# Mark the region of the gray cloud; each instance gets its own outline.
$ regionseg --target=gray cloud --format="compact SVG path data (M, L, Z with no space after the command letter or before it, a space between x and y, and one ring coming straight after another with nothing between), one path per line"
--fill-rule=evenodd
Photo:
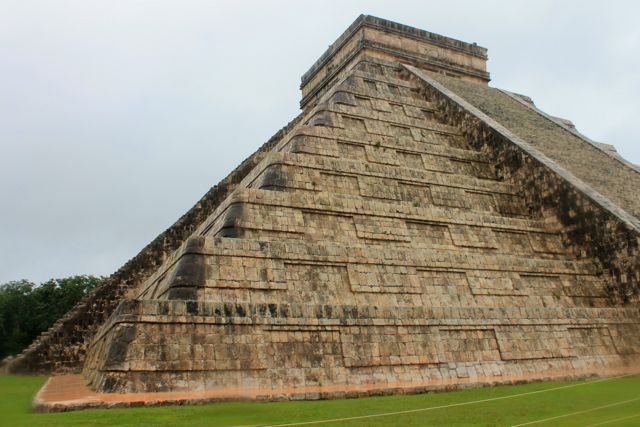
M297 113L299 77L359 13L368 13L488 47L493 85L529 95L544 111L573 120L581 131L596 140L614 144L627 159L640 164L640 148L636 143L640 128L640 84L636 76L640 65L640 30L637 25L640 5L634 2L613 2L605 7L599 2L506 1L392 2L366 1L313 3L303 2L127 1L4 1L0 7L0 281L22 278L37 280L79 273L110 274L167 227L208 190Z

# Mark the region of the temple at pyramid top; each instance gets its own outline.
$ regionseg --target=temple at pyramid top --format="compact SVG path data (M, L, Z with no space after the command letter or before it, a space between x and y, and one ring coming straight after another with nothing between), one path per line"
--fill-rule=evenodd
M620 373L640 370L640 197L640 171L613 150L582 135L568 121L544 114L528 97L488 86L486 49L370 16L360 16L302 78L302 112L209 191L199 202L7 366L14 371L73 371L96 392L134 394L126 399L176 399L174 393L198 393L199 398L313 399L398 392L420 392L451 387ZM58 402L38 402L45 408L66 407Z
M478 82L489 83L489 74L486 70L487 49L479 46L436 34L369 15L360 15L349 27L310 68L302 77L301 87L302 93L301 107L312 104L319 94L328 89L351 64L358 62L364 55L414 65L420 68Z

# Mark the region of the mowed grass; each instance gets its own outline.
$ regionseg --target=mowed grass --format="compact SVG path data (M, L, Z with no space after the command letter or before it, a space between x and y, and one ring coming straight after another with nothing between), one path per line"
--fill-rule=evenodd
M31 399L47 378L20 376L0 376L0 426L149 426L213 426L270 425L409 411L413 412L350 420L344 420L314 425L335 426L511 426L556 417L547 421L528 424L535 426L640 426L640 377L626 377L602 380L590 380L567 382L550 382L465 390L445 393L321 401L277 402L267 403L221 403L205 405L97 410L44 414L34 413L30 411ZM443 408L436 407L455 405Z

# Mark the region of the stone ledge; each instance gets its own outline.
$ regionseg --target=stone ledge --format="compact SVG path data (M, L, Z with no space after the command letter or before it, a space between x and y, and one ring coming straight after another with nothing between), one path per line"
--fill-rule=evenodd
M212 403L234 401L275 401L298 400L322 400L400 394L418 394L430 392L442 392L465 388L474 388L520 384L529 382L574 380L590 378L601 378L639 374L640 368L620 368L616 369L599 370L577 369L495 376L467 377L443 380L435 380L425 383L393 383L321 386L283 389L229 389L194 392L111 393L98 393L91 390L80 375L70 375L51 377L39 391L32 402L32 409L37 412L65 412L86 409L103 409L151 406L208 404Z
M575 325L586 324L590 325L616 323L640 324L638 308L492 308L476 307L464 308L408 306L404 307L349 305L270 303L226 303L174 300L124 300L114 313L110 322L112 324L123 322L127 323L136 321L166 323L216 323L306 325L341 325L343 321L356 321L347 323L370 325L400 324L445 326L502 325L547 325L554 324ZM283 322L271 322L279 319Z

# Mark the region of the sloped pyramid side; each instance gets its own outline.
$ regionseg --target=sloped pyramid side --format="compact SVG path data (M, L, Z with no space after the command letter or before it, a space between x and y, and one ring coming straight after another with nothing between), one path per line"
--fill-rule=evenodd
M158 236L123 266L105 280L103 284L85 297L66 314L32 342L21 354L14 358L9 357L0 363L0 371L19 373L29 372L34 373L67 373L80 371L84 364L87 346L97 331L111 315L123 299L129 295L160 267L170 254L177 250L193 232L201 222L205 220L236 187L239 183L264 157L289 129L301 119L299 115L277 132L264 144L203 196L200 200L170 227Z
M440 122L440 106L423 97L419 82L406 76L399 64L363 56L283 138L177 251L105 323L90 346L84 372L95 389L106 392L242 390L261 397L342 395L356 388L365 393L383 389L422 389L447 384L496 382L593 373L622 368L637 362L640 351L638 309L613 306L605 293L605 279L595 258L577 259L562 241L563 226L553 217L539 217L527 208L520 185L496 179L493 160L486 152L474 150L460 128Z

